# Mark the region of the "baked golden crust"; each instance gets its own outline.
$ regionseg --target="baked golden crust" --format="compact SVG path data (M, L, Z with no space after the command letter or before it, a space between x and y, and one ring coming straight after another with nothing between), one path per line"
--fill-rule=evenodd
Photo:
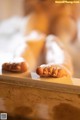
M21 62L19 63L4 63L2 66L2 70L7 71L14 72L18 72L22 73L27 71L28 70L28 66L27 66L26 62Z

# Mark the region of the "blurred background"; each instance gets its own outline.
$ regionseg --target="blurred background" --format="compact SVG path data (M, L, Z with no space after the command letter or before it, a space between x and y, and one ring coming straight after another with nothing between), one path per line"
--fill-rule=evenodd
M0 31L2 31L1 25L3 21L9 20L9 19L13 18L13 19L18 17L19 19L16 20L16 24L19 23L17 22L23 18L27 17L29 19L26 19L27 23L25 26L26 31L25 33L27 34L33 30L37 30L43 33L48 34L53 34L59 37L61 41L64 45L67 50L71 55L73 61L75 73L74 77L80 77L80 72L79 74L80 68L80 59L79 61L80 55L80 11L80 4L56 4L54 0L0 0ZM9 25L8 30L10 27ZM1 32L0 35L2 34ZM0 40L1 42L1 38Z

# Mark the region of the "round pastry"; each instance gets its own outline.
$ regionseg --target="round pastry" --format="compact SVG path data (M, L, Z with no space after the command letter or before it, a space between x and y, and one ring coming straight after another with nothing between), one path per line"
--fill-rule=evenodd
M36 69L37 74L38 74L42 77L58 77L56 78L61 77L68 76L72 76L73 72L72 63L71 59L69 55L66 51L61 43L59 43L59 39L56 37L52 35L49 35L46 40L45 49L44 56L45 54L45 63L47 63L40 66Z

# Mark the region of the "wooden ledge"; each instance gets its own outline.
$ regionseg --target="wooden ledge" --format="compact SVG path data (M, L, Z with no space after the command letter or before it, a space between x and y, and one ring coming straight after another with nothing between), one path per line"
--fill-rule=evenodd
M67 77L61 78L41 78L37 75L35 74L37 73L32 73L27 75L26 73L22 74L14 74L8 73L6 74L1 74L0 77L0 86L2 82L2 84L10 84L14 86L15 85L19 86L32 87L41 89L54 90L60 92L75 93L80 94L80 79L72 78L65 78Z

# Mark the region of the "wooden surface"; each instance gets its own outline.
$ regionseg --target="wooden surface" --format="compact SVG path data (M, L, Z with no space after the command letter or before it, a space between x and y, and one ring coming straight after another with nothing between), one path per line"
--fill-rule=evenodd
M22 86L33 87L43 89L54 90L54 89L59 92L75 93L80 93L80 79L72 78L65 78L67 77L59 78L40 78L35 72L29 73L18 73L14 74L16 73L3 72L3 74L1 70L0 75L0 83L12 84L13 85Z
M42 81L48 83L46 82L51 83L56 83L69 85L80 86L80 79L76 78L65 78L67 77L59 78L40 78L35 72L29 73L24 72L26 73L16 73L4 72L0 71L0 79L2 79L6 80L7 83L7 80L5 79L8 79L15 80L15 79L20 78L21 81L27 81L28 79L31 80ZM16 80L16 81L17 81L18 80Z
M69 78L51 79L53 78L39 78L35 73L27 74L28 73L20 74L14 74L6 73L2 74L1 72L0 79L0 113L2 112L6 112L8 115L8 120L72 120L80 120L80 84L79 79Z
M23 80L24 84L21 82L19 81L22 79L18 80L18 79L16 80L20 82L18 84L17 81L15 85L15 81L13 84L9 84L9 79L6 84L5 81L3 84L1 81L0 86L0 112L6 112L8 115L8 120L71 120L72 117L72 120L80 120L80 94L76 92L72 93L68 93L71 91L69 90L68 92L68 87L60 85L63 89L60 91L61 90L56 88L60 88L60 86L55 85L57 84L52 84L52 89L49 88L51 88L51 84L43 84L39 82L39 85L38 82L34 82L35 84L35 86L27 80L25 83ZM38 86L40 85L45 85L45 86ZM45 88L46 85L47 86L46 89L42 89ZM29 85L32 84L32 86ZM73 92L75 90L74 88ZM65 90L66 87L66 92ZM12 79L11 81L13 81ZM19 84L20 83L22 84ZM78 89L77 90L78 92ZM80 90L79 91L80 93Z

